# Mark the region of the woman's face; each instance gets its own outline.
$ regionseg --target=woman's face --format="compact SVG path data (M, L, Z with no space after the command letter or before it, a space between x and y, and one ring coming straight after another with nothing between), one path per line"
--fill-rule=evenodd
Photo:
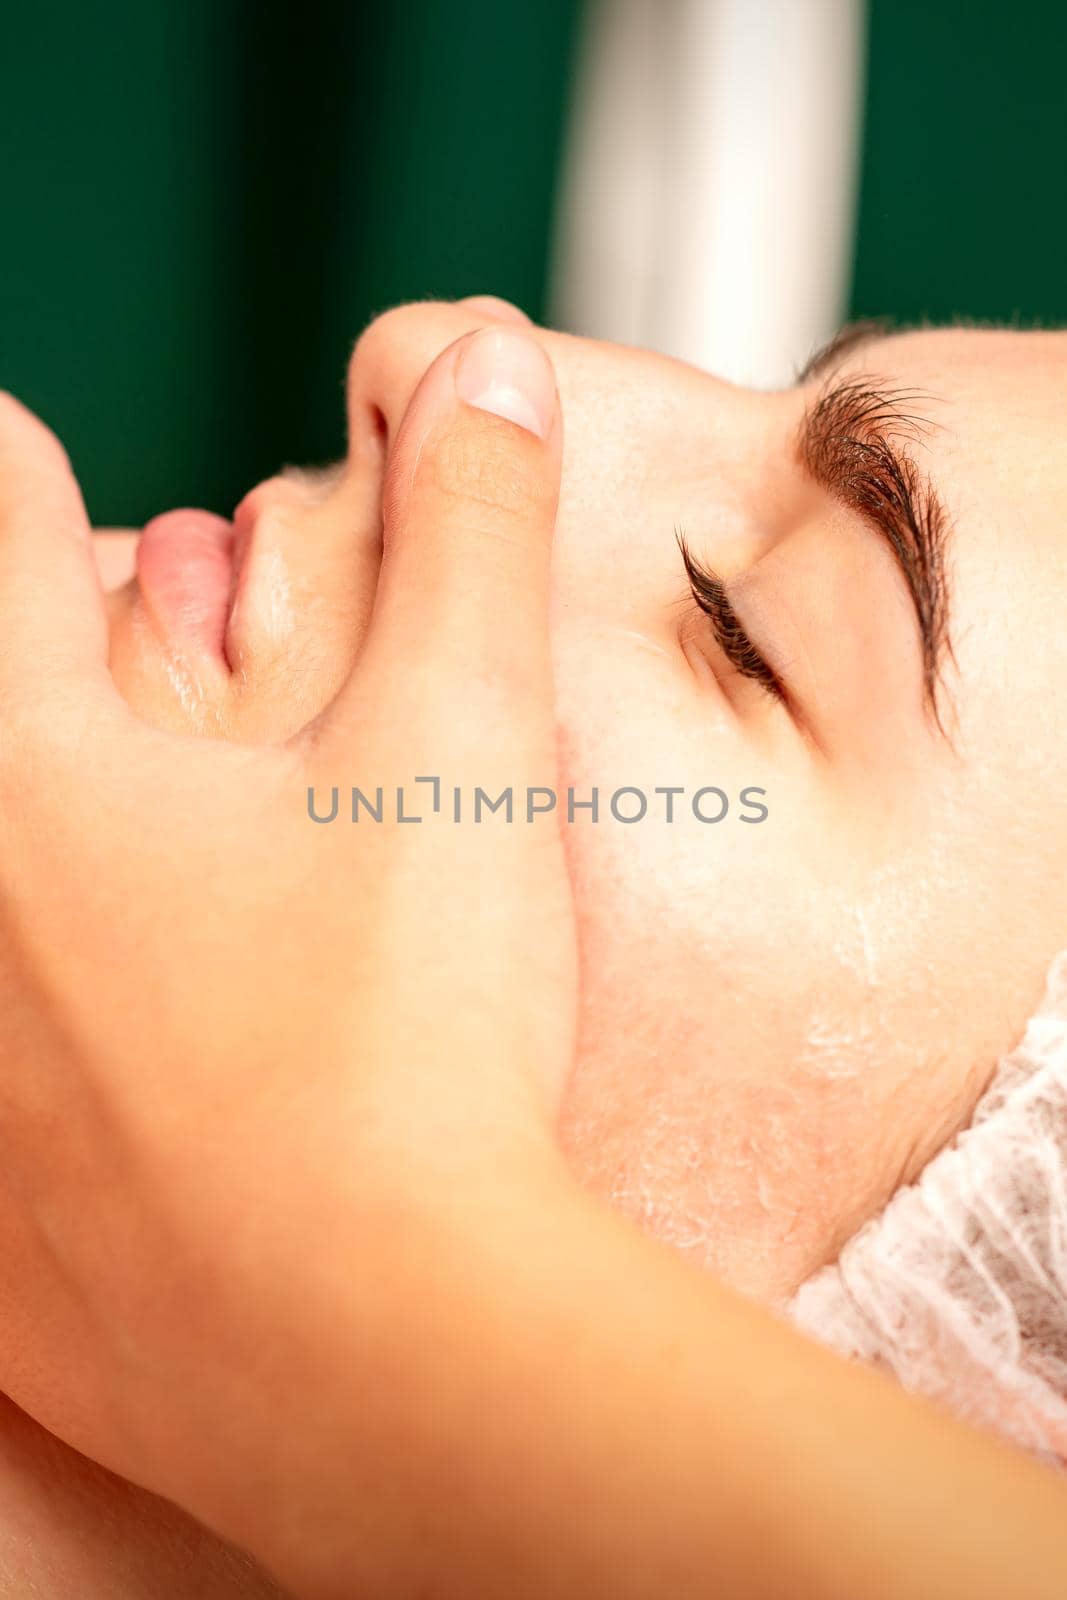
M963 1123L997 1056L1018 1035L1067 924L1067 539L1065 532L1067 335L955 330L876 336L830 356L816 376L787 393L751 393L659 356L545 332L565 410L565 465L555 551L553 632L562 774L580 803L599 790L599 819L580 808L565 829L580 914L584 993L579 1057L564 1107L563 1137L583 1181L744 1289L769 1298L790 1292ZM373 601L380 553L378 506L392 438L422 372L447 343L511 310L483 300L402 308L373 323L349 366L349 457L327 474L286 473L252 491L229 524L200 517L149 532L141 573L111 595L113 672L131 703L154 723L239 739L284 738L329 700L348 671ZM623 786L649 797L642 822L616 821L609 800ZM713 785L730 804L721 822L698 820L691 797ZM704 611L692 597L677 534L695 562ZM710 794L699 809L715 818L723 801ZM337 776L373 788L370 773Z

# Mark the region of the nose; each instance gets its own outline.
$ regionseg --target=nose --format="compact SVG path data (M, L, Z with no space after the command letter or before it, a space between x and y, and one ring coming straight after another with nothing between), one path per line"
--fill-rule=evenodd
M529 322L522 310L495 296L474 296L454 303L433 302L404 305L384 313L372 322L357 342L348 370L347 393L350 456L358 460L380 460L382 449L392 439L423 374L442 351L462 336L494 322Z

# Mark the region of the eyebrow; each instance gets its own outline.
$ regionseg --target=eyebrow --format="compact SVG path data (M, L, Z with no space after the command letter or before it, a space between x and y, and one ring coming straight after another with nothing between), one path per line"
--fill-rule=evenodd
M889 317L858 319L844 324L824 345L818 347L798 371L794 380L795 386L803 386L824 375L838 365L847 357L853 355L868 344L894 338L909 330L894 324Z
M866 345L895 336L887 321L871 319L848 325L810 359L796 379L801 386L822 377L826 380L803 416L796 443L798 459L807 474L842 505L858 514L884 540L903 576L916 613L922 647L924 700L943 732L938 693L942 664L951 657L946 549L952 521L931 480L920 471L906 446L917 441L934 425L913 408L927 396L892 386L868 374L839 378L834 375L844 360Z

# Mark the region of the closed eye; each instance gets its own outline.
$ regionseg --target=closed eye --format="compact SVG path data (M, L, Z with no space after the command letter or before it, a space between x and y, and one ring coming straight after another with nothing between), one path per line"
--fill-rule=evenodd
M785 703L787 695L781 679L760 653L744 629L718 575L698 561L687 544L684 534L679 529L676 536L693 601L709 621L717 644L729 662L739 674L757 682L779 701Z

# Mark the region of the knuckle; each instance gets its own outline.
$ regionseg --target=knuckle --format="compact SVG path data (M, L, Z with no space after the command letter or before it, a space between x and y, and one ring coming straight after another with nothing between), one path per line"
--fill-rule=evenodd
M0 458L9 451L18 450L20 457L29 447L42 463L69 473L70 463L66 451L52 430L10 392L0 390Z
M5 431L9 428L25 422L28 413L20 401L9 390L0 390L0 430Z
M424 451L414 487L428 491L445 505L462 513L473 507L507 523L514 521L527 522L546 515L550 499L541 461L523 439L516 439L509 425L502 423L498 426L461 427L440 436L432 449Z

